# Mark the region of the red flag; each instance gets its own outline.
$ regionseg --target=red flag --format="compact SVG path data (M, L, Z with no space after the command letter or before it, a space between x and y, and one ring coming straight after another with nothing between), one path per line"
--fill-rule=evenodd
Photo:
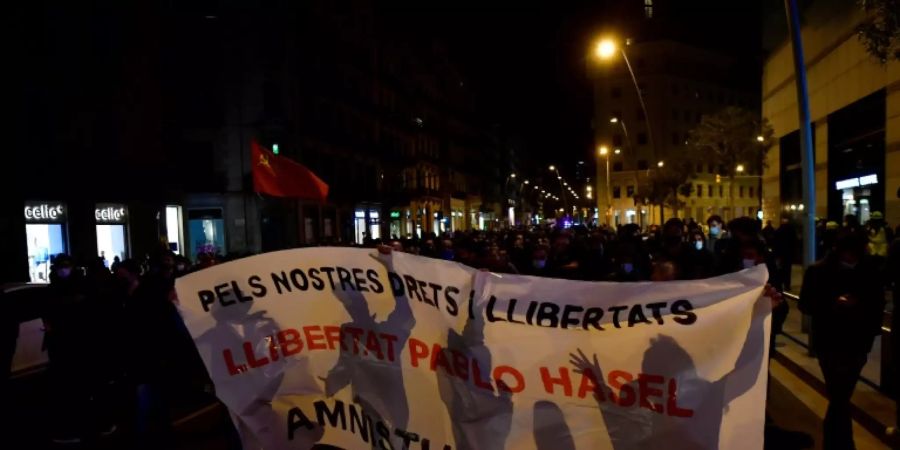
M326 200L329 189L329 186L306 167L285 157L279 156L260 146L254 139L251 143L252 154L251 159L254 191L277 197L285 197L315 200L322 202Z

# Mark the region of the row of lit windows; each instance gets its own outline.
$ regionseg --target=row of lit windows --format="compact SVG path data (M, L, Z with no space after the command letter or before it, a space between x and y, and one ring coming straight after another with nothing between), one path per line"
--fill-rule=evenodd
M719 199L725 197L724 185L718 184L718 190L714 189L714 185L705 185L698 183L693 186L692 187L691 191L697 198L704 198L704 191L706 192L706 196L712 198L717 190ZM739 186L738 193L738 198L744 198L746 193L748 198L754 198L756 191L754 187ZM612 197L618 199L622 198L622 187L617 185L612 187ZM625 198L630 198L634 196L635 190L634 185L626 185Z

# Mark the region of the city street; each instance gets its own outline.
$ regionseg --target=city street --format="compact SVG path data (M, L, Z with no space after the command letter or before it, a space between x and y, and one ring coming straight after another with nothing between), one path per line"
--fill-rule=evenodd
M52 404L52 399L46 395L46 374L37 374L25 380L18 379L14 381L14 396L13 411L5 425L9 427L5 434L6 448L42 450L71 449L123 450L134 448L128 425L124 422L115 435L72 445L57 445L49 442L50 424L46 405ZM774 423L782 430L807 434L815 441L812 449L821 450L822 422L826 403L824 397L778 362L774 362L771 370L772 376L767 411ZM193 402L185 402L173 408L174 450L200 449L207 450L236 450L229 446L228 436L230 431L229 419L224 407L212 398L199 394ZM890 448L858 424L854 424L854 430L858 450L886 450ZM787 450L801 447L791 446L796 436L786 438L784 433L768 433L766 449Z

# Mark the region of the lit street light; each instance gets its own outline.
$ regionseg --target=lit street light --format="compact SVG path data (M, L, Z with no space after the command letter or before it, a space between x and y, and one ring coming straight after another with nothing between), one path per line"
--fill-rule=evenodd
M596 50L596 54L599 58L604 59L608 59L614 56L616 50L616 46L615 42L611 39L604 39L597 44Z
M550 171L555 171L556 169L557 168L553 165L550 165L549 168Z
M523 184L528 185L530 183L529 180L525 180L524 179Z
M736 167L736 172L739 173L743 173L745 169L743 164L738 164Z
M764 136L760 135L758 135L756 139L759 142L764 142L765 140Z
M614 150L614 154L618 155L619 154L621 153L621 149L618 148Z
M621 54L631 77L641 108L647 127L647 133L651 150L656 154L650 119L643 97L640 87L626 53L624 47L618 46L616 42L610 38L605 38L598 43L595 49L596 56L602 60L608 60L612 58L618 50ZM614 123L618 122L618 117L613 117L610 121ZM624 129L624 121L623 123L623 131Z
M511 173L510 176L510 178L514 179L516 178L516 174L515 173Z
M657 164L658 167L662 168L664 165L664 161L659 161Z

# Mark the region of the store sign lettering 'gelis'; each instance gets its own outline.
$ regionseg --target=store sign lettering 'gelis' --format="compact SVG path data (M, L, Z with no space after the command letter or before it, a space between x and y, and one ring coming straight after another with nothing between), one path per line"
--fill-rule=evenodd
M66 206L60 203L26 203L24 207L24 216L26 221L31 222L61 222L65 220L66 212Z
M121 205L114 205L108 204L106 205L98 205L95 209L95 218L97 222L110 223L121 223L126 221L127 215L127 210L125 206Z

